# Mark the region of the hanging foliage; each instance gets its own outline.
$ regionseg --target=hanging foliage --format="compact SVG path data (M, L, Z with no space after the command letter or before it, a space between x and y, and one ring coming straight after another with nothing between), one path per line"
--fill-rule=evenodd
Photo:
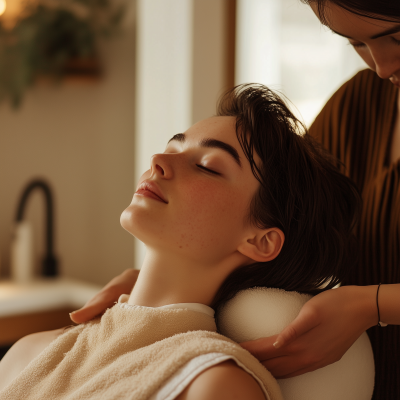
M7 100L16 108L20 105L25 91L40 76L47 76L54 80L58 80L78 67L84 65L91 67L91 71L95 74L99 72L98 63L94 62L98 57L96 45L98 38L109 36L116 31L122 19L125 8L122 3L111 0L41 0L36 2L34 6L28 3L20 17L11 28L7 26L0 19L0 102Z

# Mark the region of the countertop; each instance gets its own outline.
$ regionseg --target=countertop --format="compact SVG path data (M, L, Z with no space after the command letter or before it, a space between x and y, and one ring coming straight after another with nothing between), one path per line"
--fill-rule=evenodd
M24 284L4 280L0 282L0 318L4 317L32 313L67 307L71 307L77 309L81 307L102 288L97 285L85 283L80 281L67 278L43 278L34 280L31 282Z

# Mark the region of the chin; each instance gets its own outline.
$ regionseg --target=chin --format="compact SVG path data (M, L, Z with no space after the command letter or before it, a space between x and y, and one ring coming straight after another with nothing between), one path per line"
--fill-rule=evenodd
M132 221L132 210L128 206L122 213L120 217L120 223L122 227L126 230L131 233Z
M136 207L133 203L122 212L120 219L120 223L123 228L139 240L146 243L159 231L158 227L159 223L157 221L155 228L153 223L154 217L151 212L151 211L144 209L141 207Z
M138 214L138 210L136 210L130 205L123 211L120 217L120 223L123 228L128 232L139 239L140 234L139 234L141 223L143 219Z

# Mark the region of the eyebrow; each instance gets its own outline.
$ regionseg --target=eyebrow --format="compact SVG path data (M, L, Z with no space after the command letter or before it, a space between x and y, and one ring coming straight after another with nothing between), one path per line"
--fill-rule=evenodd
M400 32L400 24L399 24L380 33L372 36L371 35L370 39L375 39L392 34ZM350 39L352 39L352 38L348 36L335 31L332 29L331 29L333 33L334 33L340 36Z
M198 143L201 147L221 149L230 155L239 166L242 167L239 154L236 149L232 146L226 143L216 139L210 138L204 138ZM171 141L186 142L186 135L183 133L178 133L171 138L168 142L169 144Z

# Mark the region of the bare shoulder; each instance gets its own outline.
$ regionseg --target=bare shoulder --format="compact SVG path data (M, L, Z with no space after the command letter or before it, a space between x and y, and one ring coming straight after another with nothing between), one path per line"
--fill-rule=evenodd
M230 360L207 369L194 379L191 383L175 400L229 400L233 399L240 400L266 400L261 388L255 379L241 368L237 366L235 362Z
M6 354L0 362L0 391L11 382L20 372L56 338L63 332L64 328L55 330L35 333L24 337L15 343Z

